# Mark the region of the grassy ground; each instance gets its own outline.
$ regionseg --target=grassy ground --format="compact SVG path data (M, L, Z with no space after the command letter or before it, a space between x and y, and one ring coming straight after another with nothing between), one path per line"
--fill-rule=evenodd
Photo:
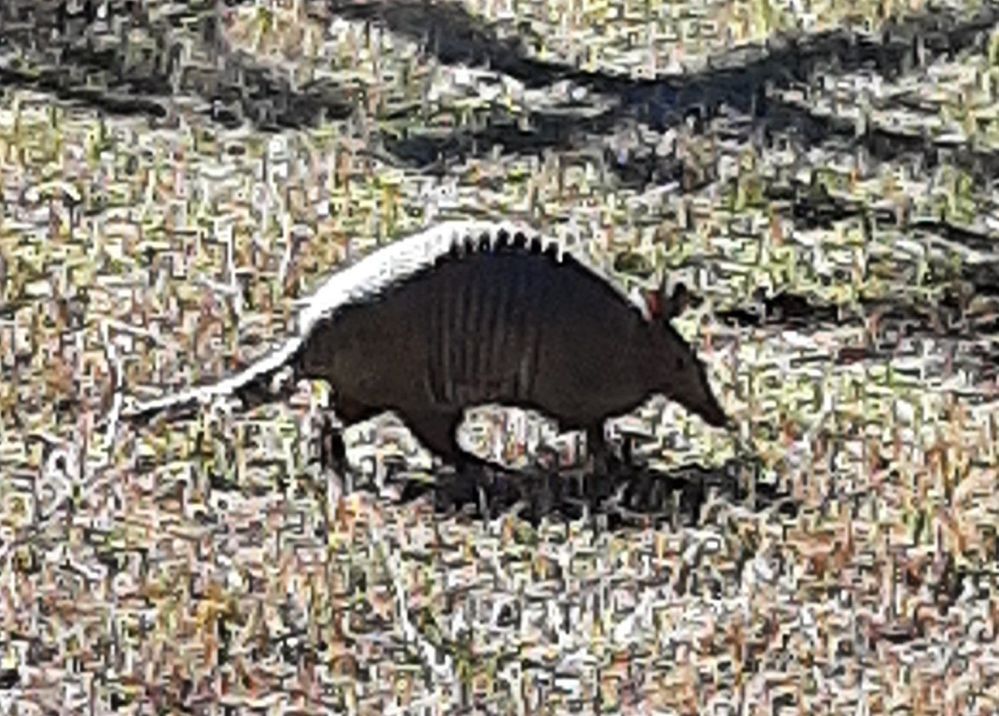
M443 160L401 162L393 151L460 129L558 116L578 126L615 103L611 91L570 79L535 88L505 74L439 65L402 32L367 32L361 20L306 18L291 10L234 12L226 26L233 44L307 79L325 74L363 89L363 113L347 121L276 133L221 128L181 103L179 126L152 126L146 118L107 117L22 89L7 89L0 106L0 472L0 700L28 713L348 712L352 713L999 714L996 426L997 257L993 244L995 195L987 169L995 139L998 34L951 57L916 59L892 79L858 69L774 92L794 117L866 123L867 134L752 126L730 112L663 131L626 115L604 131L532 152L483 148ZM638 453L669 480L696 463L709 477L729 474L790 494L793 510L753 504L712 487L691 512L677 489L578 520L555 511L536 525L510 512L493 518L435 513L427 499L399 500L400 483L431 471L428 458L390 417L349 431L350 458L365 489L342 496L315 465L320 387L250 413L207 410L190 420L110 436L96 426L114 405L116 378L131 395L148 396L218 378L259 355L294 328L295 304L344 260L445 216L519 216L554 234L573 227L617 281L638 281L641 267L683 275L706 300L677 323L708 361L714 383L756 459L674 407L654 402L616 427L646 430ZM823 5L599 3L465 4L468 12L518 34L538 62L577 62L592 73L667 71L680 56L696 67L740 44L800 26L811 33L923 8L836 2ZM513 414L508 460L555 437ZM484 414L464 437L484 451L503 434ZM813 310L802 315L763 300L759 291L806 300ZM865 141L878 130L921 137L917 144ZM732 312L755 308L763 319L754 324Z

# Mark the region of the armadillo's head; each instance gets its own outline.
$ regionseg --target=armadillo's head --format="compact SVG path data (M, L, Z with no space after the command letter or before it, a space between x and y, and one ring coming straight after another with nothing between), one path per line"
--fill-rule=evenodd
M673 328L666 323L662 323L661 330L662 351L658 351L662 358L659 390L664 394L698 415L707 423L714 427L722 427L728 425L728 418L709 384L705 366L691 348Z
M657 390L699 416L712 427L728 426L729 420L709 383L704 363L699 359L693 349L671 325L670 320L685 308L688 298L686 290L681 283L676 288L672 296L666 297L663 290L646 294L652 331L653 361L655 365L652 371Z

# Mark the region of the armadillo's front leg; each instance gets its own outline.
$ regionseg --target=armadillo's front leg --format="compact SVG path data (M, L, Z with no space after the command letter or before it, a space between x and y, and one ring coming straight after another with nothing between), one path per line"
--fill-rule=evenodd
M610 451L606 441L604 426L600 424L589 427L586 432L587 446L587 452L589 459L591 473L601 478L609 477L610 459Z
M488 462L468 453L457 442L457 430L463 419L463 414L436 413L407 414L404 419L411 431L420 443L435 456L455 468L455 480L452 484L443 486L455 502L472 501L480 503L480 508L485 507L481 502L489 499L488 469L494 467Z
M583 491L584 498L594 503L609 495L616 477L615 472L621 468L626 466L616 459L607 443L603 422L589 427L586 431L587 440L588 468L584 476Z

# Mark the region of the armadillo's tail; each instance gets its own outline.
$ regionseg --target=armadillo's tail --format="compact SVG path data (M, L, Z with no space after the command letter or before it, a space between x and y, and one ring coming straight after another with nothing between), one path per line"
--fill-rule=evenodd
M281 347L235 375L213 384L192 388L182 392L147 401L139 402L122 411L120 415L120 421L135 424L145 424L158 416L182 417L192 413L200 407L218 398L236 397L248 408L278 399L288 390L276 391L270 386L274 375L286 367L292 367L293 375L289 383L292 387L298 376L296 360L303 343L302 339L295 337Z

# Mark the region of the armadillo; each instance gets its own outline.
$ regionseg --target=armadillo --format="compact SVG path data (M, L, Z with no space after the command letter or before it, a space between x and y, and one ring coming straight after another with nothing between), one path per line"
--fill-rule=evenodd
M629 294L555 239L545 239L521 224L453 220L388 245L333 275L313 296L300 315L300 332L271 354L235 376L214 385L139 405L123 417L146 418L218 395L247 395L278 371L290 366L295 380L324 379L332 388L332 408L344 427L392 410L427 449L452 466L477 460L458 445L457 430L467 408L491 403L526 408L555 419L562 430L585 430L591 452L603 450L604 421L629 412L657 393L674 400L715 428L729 423L709 384L704 365L670 323L683 301L680 293L667 298L661 290Z

